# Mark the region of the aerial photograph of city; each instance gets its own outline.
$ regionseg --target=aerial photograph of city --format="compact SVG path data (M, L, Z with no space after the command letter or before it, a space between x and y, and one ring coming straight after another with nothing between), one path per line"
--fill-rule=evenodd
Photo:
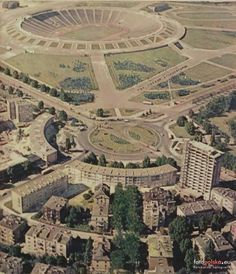
M0 274L223 274L236 274L236 0L22 0L0 0Z

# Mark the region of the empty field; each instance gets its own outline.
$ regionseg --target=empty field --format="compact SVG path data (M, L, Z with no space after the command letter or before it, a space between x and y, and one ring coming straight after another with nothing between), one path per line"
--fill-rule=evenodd
M216 19L218 20L223 19L236 19L236 16L230 13L224 12L205 12L197 13L199 12L194 13L188 12L184 12L186 13L178 13L177 15L180 17L188 19L203 20L208 19L206 20Z
M236 69L236 55L234 54L226 54L220 57L217 57L210 60L211 61L218 64L234 69Z
M189 69L186 71L185 72L188 77L195 80L199 80L201 83L204 82L210 81L217 78L222 77L232 72L231 71L223 68L222 68L206 63L202 63L194 67Z
M89 57L75 56L52 55L40 54L33 54L25 53L14 57L7 60L8 63L21 71L30 75L35 78L52 86L60 88L60 82L69 77L74 78L78 78L85 77L91 80L92 85L92 89L97 89L97 85L92 67L92 65Z
M107 37L109 41L109 36L113 35L121 31L120 28L113 26L100 26L93 25L89 26L85 26L79 29L71 31L64 33L62 37L69 39L78 40L89 41L106 40Z
M188 138L193 139L193 136L189 135L187 132L184 127L180 127L176 124L175 124L171 126L170 125L170 129L174 134L177 138Z
M226 114L220 117L215 117L211 119L211 122L221 129L224 132L229 135L230 135L230 131L229 129L228 122L233 119L236 119L236 111L235 111L228 113L224 113Z
M106 55L105 58L114 82L116 87L119 89L123 89L134 85L142 81L151 77L156 74L169 68L187 59L180 55L171 49L167 47L163 48L150 50L131 53L115 54Z
M219 49L231 46L232 45L236 44L236 32L218 31L203 30L197 29L191 29L191 28L187 30L187 33L183 40L185 42L196 48L211 49Z

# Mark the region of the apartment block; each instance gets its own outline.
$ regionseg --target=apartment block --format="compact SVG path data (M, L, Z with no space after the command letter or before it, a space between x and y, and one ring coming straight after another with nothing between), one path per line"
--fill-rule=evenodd
M68 274L66 273L70 274L66 271L66 268L61 268L63 267L56 266L40 263L36 263L31 273L32 274Z
M94 239L93 245L92 258L91 265L90 269L91 273L96 274L109 274L110 272L110 256L109 258L110 252L110 243L108 239L100 237L101 238L98 238Z
M158 274L165 273L174 274L174 269L172 264L173 254L173 244L169 235L162 235L159 231L157 234L149 236L147 241L148 247L148 255L149 269L144 272L145 274L158 273Z
M43 213L41 219L42 219L47 222L56 224L60 224L65 217L66 215L68 201L66 198L55 196L53 196L49 198L49 199L44 205L42 209Z
M230 260L235 254L235 252L232 246L224 237L221 233L220 231L213 231L209 228L204 235L202 234L199 236L193 239L193 244L196 249L199 253L200 259L205 260L205 259L206 254L205 253L208 242L210 240L213 242L215 249L214 248L215 254L215 259L226 260Z
M218 185L220 178L221 162L223 153L217 150L212 147L207 145L200 142L192 141L189 140L185 142L184 149L184 157L182 166L181 171L180 182L182 187L188 188L197 193L202 195L205 200L209 200L211 191L212 188Z
M25 220L17 216L13 215L6 215L8 216L3 217L1 221L0 222L0 243L7 245L14 245L22 240L24 237L25 232L27 228L27 224Z
M223 208L233 215L236 215L236 191L232 190L233 189L224 188L216 187L218 188L213 188L211 192L211 199L215 201L221 208Z
M104 184L99 184L95 189L93 206L91 214L91 220L90 225L94 227L96 231L104 231L108 229L109 221L109 213L110 193L110 187Z
M168 216L169 215L175 211L176 207L174 197L170 191L168 191L164 190L159 187L155 187L148 192L143 193L143 220L146 226L150 228L151 229L157 229L161 226L165 224L165 221Z
M72 236L70 232L62 228L46 225L33 225L28 231L25 236L24 252L30 254L37 256L49 255L50 256L64 256L66 259L69 255L71 250L72 244Z
M67 191L68 187L68 177L63 170L56 170L49 174L37 177L20 186L18 186L12 190L11 195L12 193L12 205L14 210L20 213L29 212L35 211L40 209L47 200L53 195L61 196Z
M31 103L24 100L19 100L15 98L13 99L9 99L7 102L7 110L9 119L14 120L18 123L30 122L33 121L34 117L33 116L33 107Z
M177 214L178 216L182 216L188 218L189 220L196 221L203 217L207 219L213 218L211 217L215 214L216 214L220 213L221 209L216 203L215 201L209 200L207 201L197 201L189 203L185 203L179 206L177 206Z
M23 274L23 263L22 259L17 257L11 256L8 254L1 251L0 252L0 271L1 273L10 274Z

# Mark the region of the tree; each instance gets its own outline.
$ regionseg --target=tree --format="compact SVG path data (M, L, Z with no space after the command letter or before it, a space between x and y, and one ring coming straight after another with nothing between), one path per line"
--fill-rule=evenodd
M63 110L61 112L60 110L58 116L59 120L64 122L67 121L68 117L67 113Z
M67 261L65 257L63 256L58 256L56 260L56 263L58 266L65 267L67 266Z
M106 158L104 154L101 154L98 160L98 164L101 166L106 166L107 162Z
M69 98L68 94L66 93L62 90L60 93L60 94L59 98L63 101L65 102L69 102L70 99Z
M203 136L201 132L196 132L194 136L194 140L200 142L202 142Z
M46 256L45 259L46 264L55 265L56 265L56 258L52 256Z
M52 107L50 109L49 107L49 112L51 115L55 115L55 109L56 108Z
M50 90L49 94L54 97L57 97L58 95L58 93L56 89L54 88L50 89Z
M65 144L65 148L68 152L71 148L71 143L69 138L66 138Z
M87 241L84 254L83 261L85 265L88 265L90 263L92 256L92 241L91 236Z
M46 85L44 84L43 83L40 87L40 91L45 93L47 89L46 90Z
M9 86L8 88L8 92L9 94L13 94L14 90L12 86Z
M183 254L185 254L187 251L188 250L192 248L192 243L191 239L187 238L183 239L182 240L180 243L180 249Z
M179 117L178 117L177 121L177 125L181 127L184 127L187 121L187 118L185 116L181 116Z
M188 122L186 123L185 124L185 128L188 134L189 133L190 135L194 135L195 133L195 127L193 123L194 122Z
M42 110L43 108L44 110L44 102L43 101L39 101L38 104L38 108Z
M119 250L112 251L111 254L111 263L112 269L122 269L124 268L125 260L124 254L122 250L118 249Z
M192 229L189 223L188 223L186 218L177 216L172 222L171 222L169 226L169 230L171 238L179 244L181 243L182 239L190 238Z
M205 254L205 259L207 260L211 260L215 259L215 247L213 241L210 239L209 239L206 245Z
M220 230L224 225L222 221L222 219L220 215L216 214L214 214L211 221L211 227L213 231L217 230L220 231Z
M23 97L23 93L22 90L17 89L17 93L16 91L18 97Z
M134 169L139 168L139 164L130 162L128 163L127 163L125 168L128 169Z
M135 272L138 260L138 258L139 252L138 254L140 244L139 239L136 234L132 233L126 233L124 239L124 250L123 248L125 255L130 259L126 262L131 265L131 270L132 270L134 274Z
M98 160L96 155L92 152L84 159L85 164L86 163L89 163L94 165L98 165Z
M147 168L151 166L151 162L149 156L146 156L144 159L142 164L143 168Z
M27 75L23 74L21 79L23 82L24 83L28 84L30 80L30 79Z
M5 76L6 75L10 75L10 70L7 66L4 71Z
M188 116L191 118L195 117L194 116L194 112L191 108L188 113Z
M199 231L202 232L206 231L207 229L207 222L206 218L202 217L201 217L199 221L198 228L199 226Z
M12 74L13 78L18 79L19 78L19 74L15 69Z
M184 261L186 265L187 271L190 272L193 270L195 255L195 253L193 249L188 249L186 252L186 254L184 260Z
M10 256L14 256L17 257L21 256L21 246L19 245L14 245L9 247L9 252Z
M96 112L96 115L99 117L104 117L104 110L102 108L98 108Z
M31 80L31 86L34 88L38 88L38 81L36 80Z

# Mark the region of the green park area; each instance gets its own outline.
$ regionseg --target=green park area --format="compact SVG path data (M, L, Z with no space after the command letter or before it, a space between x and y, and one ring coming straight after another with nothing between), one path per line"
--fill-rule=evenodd
M100 149L105 151L124 154L135 153L139 153L143 150L143 146L146 145L157 146L159 142L159 137L158 133L153 130L139 126L131 126L113 125L112 127L104 128L97 128L91 133L89 137L91 144Z
M164 48L142 51L131 53L113 54L109 54L105 56L105 58L115 85L119 89L125 89L130 87L140 82L153 76L158 73L168 69L173 66L187 59L179 54L168 47L164 47Z
M188 138L192 139L194 137L189 134L187 132L185 128L186 127L181 127L176 124L173 125L172 126L171 124L170 129L174 134L177 138Z
M215 63L223 66L228 67L232 69L236 69L236 55L234 54L226 54L220 57L217 57L210 60L211 61Z
M97 85L91 63L90 58L86 56L75 56L53 55L37 54L23 53L25 54L20 54L7 60L7 64L8 63L22 72L28 74L32 77L36 79L54 87L60 88L64 88L66 90L92 90L97 89Z
M154 104L159 104L167 102L170 100L170 96L169 91L160 91L152 90L150 91L146 91L131 99L133 100L131 101L140 102L148 101Z
M213 50L218 49L224 48L236 44L236 30L235 32L231 31L216 31L210 30L194 29L188 28L187 31L186 35L183 40L183 41L192 46L196 48L211 49Z

